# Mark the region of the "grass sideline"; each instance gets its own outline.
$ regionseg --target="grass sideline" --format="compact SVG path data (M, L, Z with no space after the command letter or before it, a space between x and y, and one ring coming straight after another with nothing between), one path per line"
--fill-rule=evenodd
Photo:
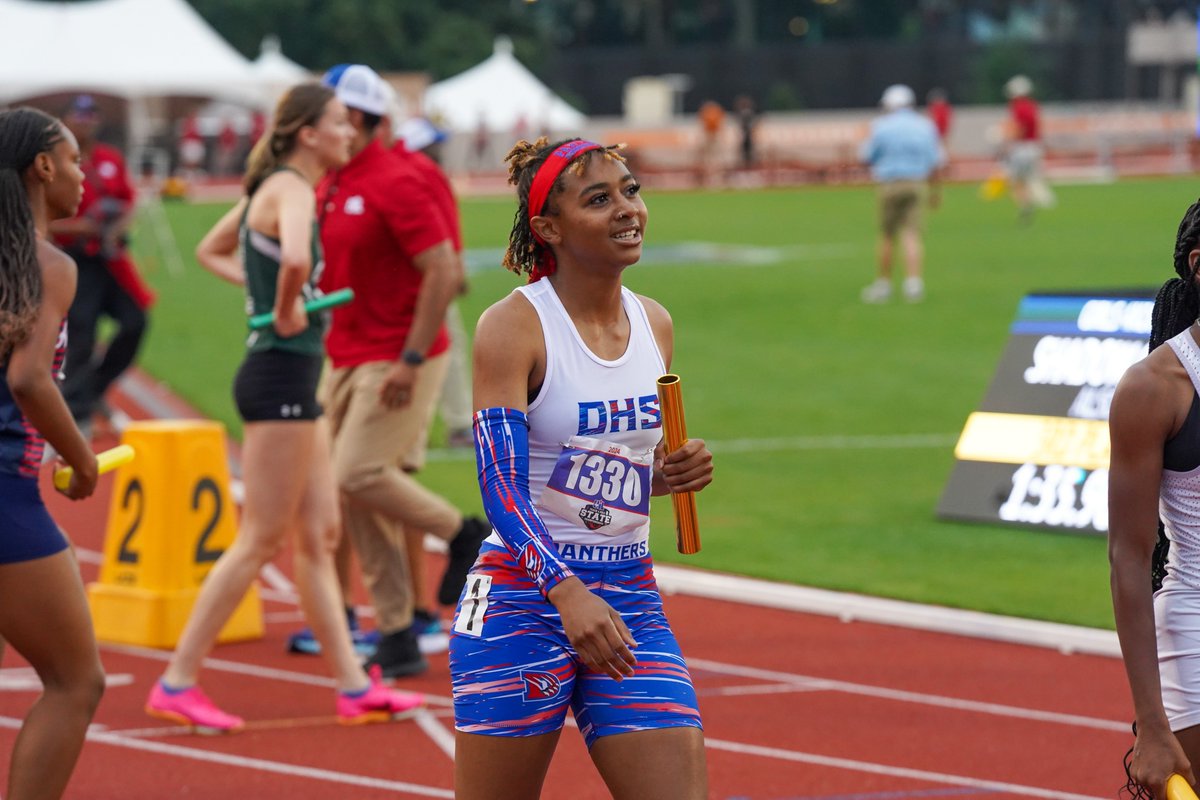
M857 294L874 272L874 200L866 188L821 188L754 192L658 193L647 186L648 244L707 242L780 248L778 263L639 265L628 271L626 284L665 303L675 319L677 351L673 370L682 375L690 434L717 442L841 436L941 435L950 441L984 394L1020 298L1030 290L1156 286L1172 275L1171 257L1177 221L1197 193L1190 179L1058 187L1059 206L1021 229L1010 202L981 202L973 185L948 186L941 209L927 216L927 300L919 305L863 306ZM1112 627L1105 546L1103 539L938 521L932 514L953 461L952 446L875 449L830 447L719 451L714 484L698 498L704 550L692 558L675 554L669 502L655 501L654 551L660 560L799 584L1096 627ZM160 295L142 365L206 413L238 430L229 390L246 334L241 292L202 271L190 255L196 241L225 208L219 205L171 204L167 212L187 265L183 275L168 275L148 230L136 237L139 260ZM512 219L512 202L468 199L461 204L468 248L503 248ZM423 480L464 509L480 509L472 461L431 462ZM498 267L472 276L472 291L460 304L467 323L519 282Z

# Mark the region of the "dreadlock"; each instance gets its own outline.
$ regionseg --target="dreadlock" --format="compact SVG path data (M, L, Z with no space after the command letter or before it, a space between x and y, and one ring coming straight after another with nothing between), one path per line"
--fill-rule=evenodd
M24 184L23 175L39 154L51 151L64 137L60 122L48 114L28 107L0 111L0 358L6 357L13 347L25 340L37 314L42 294L42 274L37 258L37 238L32 207Z
M1200 245L1200 199L1187 209L1178 228L1173 257L1174 269L1178 276L1165 282L1157 294L1153 308L1149 350L1152 351L1193 324L1200 315L1200 294L1197 289L1196 276L1200 260L1194 265L1190 264L1190 253ZM1158 537L1152 557L1151 580L1153 591L1159 590L1167 573L1166 567L1170 543L1161 519L1158 526Z
M504 160L509 164L509 183L517 187L518 205L510 235L509 245L502 262L504 267L517 274L531 274L539 260L546 254L547 246L536 239L529 222L529 194L534 179L540 167L558 147L574 140L566 139L551 144L544 135L532 143L526 140L517 141ZM570 172L574 175L582 174L594 153L624 163L626 159L617 152L623 145L613 145L582 153L562 173ZM565 189L561 174L551 187L542 215L551 215L555 213L553 198Z

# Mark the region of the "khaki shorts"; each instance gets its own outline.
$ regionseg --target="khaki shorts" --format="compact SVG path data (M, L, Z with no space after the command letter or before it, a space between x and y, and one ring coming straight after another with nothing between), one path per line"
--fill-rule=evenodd
M894 181L881 184L878 191L879 212L881 231L886 237L892 237L902 229L920 230L922 226L922 212L925 202L927 190L926 183L919 181Z

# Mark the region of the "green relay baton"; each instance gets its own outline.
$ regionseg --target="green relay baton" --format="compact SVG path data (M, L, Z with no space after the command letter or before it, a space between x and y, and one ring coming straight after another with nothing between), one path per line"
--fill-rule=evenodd
M309 301L304 304L305 313L313 313L351 302L354 298L354 291L349 288L344 288ZM251 330L260 330L273 324L275 317L274 312L269 312L249 317L248 323Z

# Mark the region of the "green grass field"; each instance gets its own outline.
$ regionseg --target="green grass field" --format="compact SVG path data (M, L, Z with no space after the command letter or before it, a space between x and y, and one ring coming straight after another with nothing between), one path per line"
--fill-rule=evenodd
M665 303L675 319L677 350L673 369L683 377L690 434L713 441L717 467L714 483L698 499L704 544L701 555L685 558L675 553L669 503L658 501L654 540L657 559L787 582L1078 624L1112 627L1103 539L938 521L933 511L953 462L951 443L988 384L1020 298L1030 290L1156 286L1170 276L1175 227L1196 192L1194 181L1178 179L1058 187L1059 207L1040 216L1031 228L1018 227L1011 202L981 202L974 186L948 187L942 208L927 219L927 302L866 307L857 296L874 272L874 202L867 188L823 188L745 192L658 194L648 185L648 244L704 242L778 249L783 256L773 264L647 263L629 270L626 284ZM229 391L245 330L241 293L197 268L190 251L224 207L176 204L166 208L187 267L181 275L169 274L146 224L138 237L141 262L160 295L142 365L200 408L238 430ZM461 205L468 248L502 248L514 207L508 200L467 200ZM465 509L480 509L472 460L431 462L423 479ZM518 284L498 266L475 274L461 310L469 326L483 309ZM935 434L939 443L908 448L847 447L833 437L860 437Z

